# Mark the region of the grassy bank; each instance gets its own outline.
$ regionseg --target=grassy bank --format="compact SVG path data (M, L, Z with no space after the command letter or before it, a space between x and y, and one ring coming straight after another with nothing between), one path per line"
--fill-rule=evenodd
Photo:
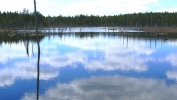
M140 28L137 27L134 29L138 30L139 29L141 31L150 32L163 33L163 34L168 33L177 33L177 27L138 27Z

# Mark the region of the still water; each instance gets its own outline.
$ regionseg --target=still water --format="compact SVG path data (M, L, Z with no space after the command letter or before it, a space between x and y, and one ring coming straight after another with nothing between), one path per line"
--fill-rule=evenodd
M142 33L143 35L139 33L122 34L118 33L90 33L57 33L39 37L39 50L38 47L36 37L21 35L9 36L5 34L0 34L0 100L33 100L37 99L42 100L176 100L177 98L177 39L173 36L166 38L161 35L157 37L153 36L149 36L149 33Z

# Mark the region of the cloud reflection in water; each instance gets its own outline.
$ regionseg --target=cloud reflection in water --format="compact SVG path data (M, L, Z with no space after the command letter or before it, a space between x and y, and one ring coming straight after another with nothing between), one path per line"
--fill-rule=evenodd
M59 41L55 41L58 39L55 39L51 40L52 44L51 46L43 47L44 48L47 55L42 57L41 59L41 63L51 65L51 66L60 68L65 66L75 64L73 63L78 62L82 63L87 70L96 70L101 69L106 71L115 70L121 70L126 71L133 70L139 72L148 70L148 66L145 64L150 61L154 61L153 57L148 56L153 53L156 50L149 48L149 47L145 41L129 40L129 46L130 47L126 48L121 39L112 39L99 37L91 39L88 38L83 40L81 39L75 39L67 37L66 37L64 42ZM57 52L57 49L51 51L50 53L50 48L54 48L54 46L59 45L59 44L68 46L72 48L78 49L71 52L68 52L61 54L59 50ZM102 58L101 57L101 61L98 55L97 57L97 53L100 53ZM94 59L88 59L91 54L92 58L94 57ZM91 53L85 52L87 51L92 51ZM143 58L139 56L144 55ZM49 55L51 56L46 56Z
M40 95L39 100L120 100L118 99L125 100L170 100L176 100L177 96L177 93L176 88L177 90L177 85L175 85L167 86L165 82L161 80L155 79L134 78L130 77L116 76L99 76L95 77L95 76L88 79L83 79L75 80L69 83L59 83L54 87L52 87L46 91L45 92L44 94ZM35 99L35 93L26 93L22 99L23 100L31 100Z
M14 83L16 79L28 80L32 79L36 79L37 71L36 67L34 66L36 65L30 66L31 65L27 66L20 66L16 67L12 68L5 68L0 70L0 87L9 86L14 84L12 83ZM40 80L49 80L49 79L57 77L59 74L59 72L57 71L52 70L48 68L49 69L44 68L41 68L40 71ZM20 63L18 64L20 65Z

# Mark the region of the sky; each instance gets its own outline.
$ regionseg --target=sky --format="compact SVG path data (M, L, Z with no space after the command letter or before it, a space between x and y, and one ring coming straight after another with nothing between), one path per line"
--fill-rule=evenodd
M56 16L60 15L65 16L72 16L81 14L88 15L117 15L121 14L132 13L137 12L135 13L142 12L160 12L164 11L173 12L177 12L177 0L132 0L36 0L37 4L37 10L45 16L49 16L48 15L52 16ZM35 11L34 10L34 0L0 0L0 8L1 12L6 11L23 11L24 8L28 9L31 12Z

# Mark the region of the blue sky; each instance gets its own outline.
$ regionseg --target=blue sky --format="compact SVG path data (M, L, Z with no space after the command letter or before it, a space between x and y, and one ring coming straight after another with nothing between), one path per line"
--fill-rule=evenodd
M43 15L48 16L48 15L55 16L61 15L66 16L71 16L80 14L84 14L91 15L91 14L96 15L116 15L122 13L120 14L139 12L148 12L152 11L155 12L164 11L173 12L177 12L177 0L132 0L36 0L37 4L37 10L41 12ZM3 11L22 11L24 7L25 8L29 9L30 13L31 12L34 10L33 3L34 0L1 0L0 3L0 10Z

